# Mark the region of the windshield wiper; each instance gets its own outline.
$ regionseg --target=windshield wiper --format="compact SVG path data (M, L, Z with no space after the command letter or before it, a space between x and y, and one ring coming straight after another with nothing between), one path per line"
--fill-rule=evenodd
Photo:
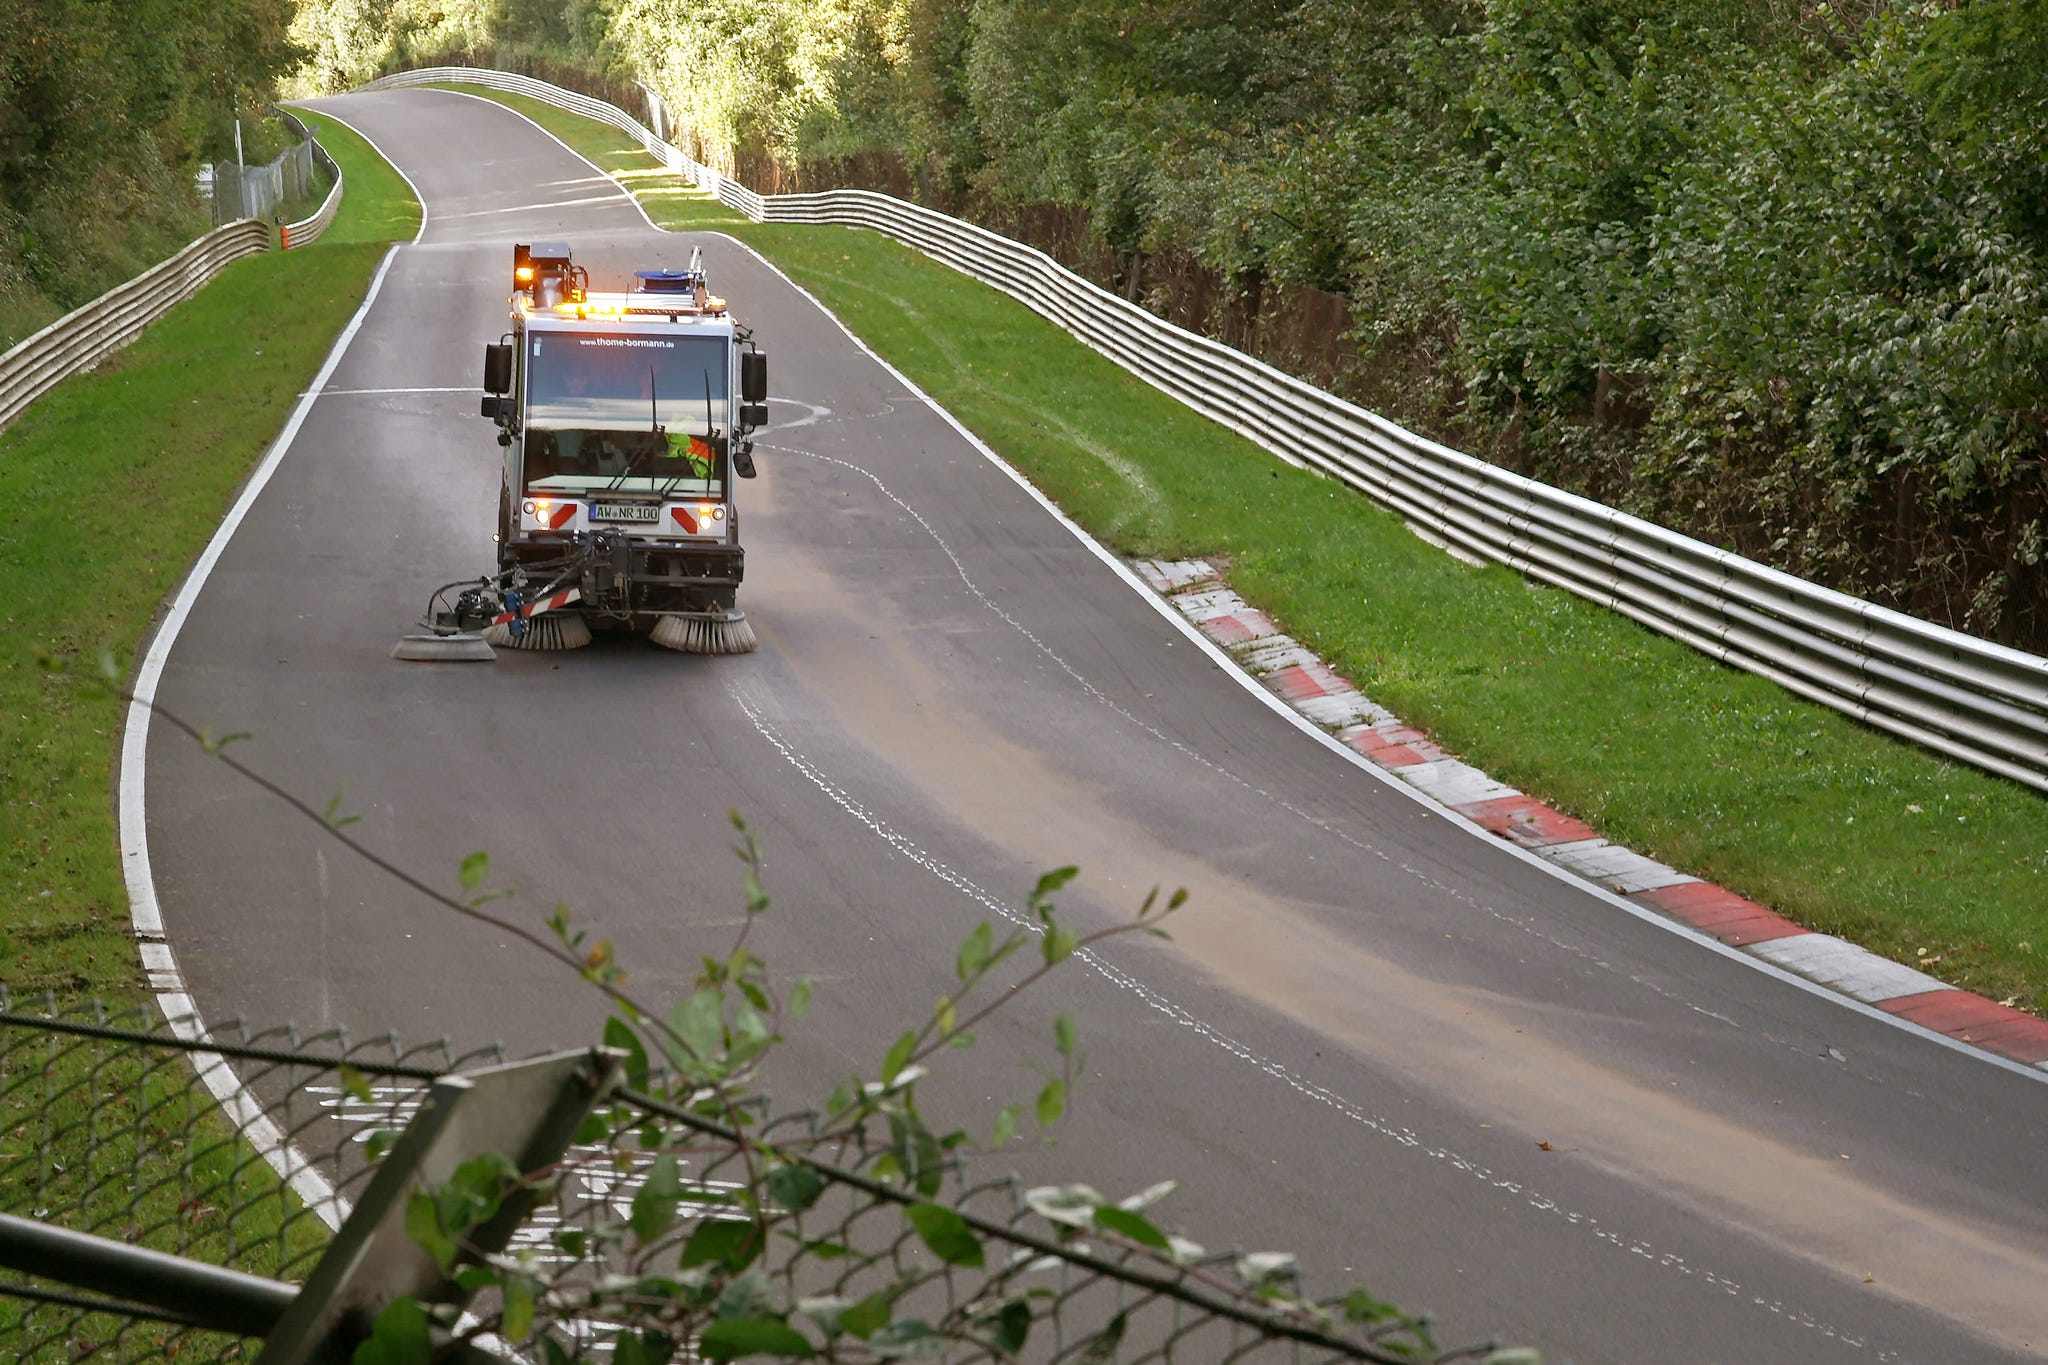
M711 472L715 471L717 457L715 445L717 429L712 422L713 401L711 381L708 368L702 371L706 402L707 427L704 438L709 466L704 476L708 490ZM686 476L678 473L662 491L662 497L667 498ZM690 469L694 474L694 464Z
M649 373L650 387L650 428L654 438L651 449L666 450L666 432L659 420L658 393L657 379L654 367L650 365ZM618 490L632 473L640 456L628 453L625 463L620 472L607 487L606 492Z

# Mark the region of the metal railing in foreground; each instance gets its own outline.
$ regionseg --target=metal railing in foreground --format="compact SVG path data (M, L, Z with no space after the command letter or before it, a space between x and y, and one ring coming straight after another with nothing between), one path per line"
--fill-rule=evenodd
M457 1067L499 1060L496 1054L455 1055L444 1047L406 1049L390 1038L355 1039L340 1031L251 1030L230 1024L195 1042L189 1020L170 1025L142 1009L116 1014L95 1006L62 1012L0 997L0 1294L0 1358L28 1361L243 1358L248 1305L278 1300L249 1288L300 1279L317 1264L349 1200L368 1174L366 1164L351 1152L353 1133L334 1121L360 1075L388 1106L401 1106L433 1077ZM267 1139L261 1152L225 1123L212 1095L193 1083L195 1067L239 1091L242 1111ZM62 1263L37 1230L95 1238L176 1258L172 1266L125 1266L107 1259L103 1242L74 1241ZM97 1275L46 1273L82 1257ZM287 1183L271 1162L297 1162Z
M394 1292L466 1306L467 1334L480 1344L509 1341L532 1359L723 1359L742 1354L868 1362L922 1354L958 1361L1427 1361L1485 1357L1528 1365L1534 1355L1482 1346L1440 1354L1422 1325L1366 1300L1315 1305L1279 1259L1206 1256L1183 1244L1150 1246L1146 1222L1075 1186L1024 1191L1011 1179L975 1181L951 1154L923 1148L880 1119L840 1125L750 1106L740 1127L615 1082L652 1084L625 1053L597 1048L521 1064L327 1032L220 1030L200 1041L136 1016L10 1008L0 1013L0 1351L21 1361L248 1359L279 1365L347 1350ZM229 1068L264 1116L261 1155L228 1129L190 1081L194 1065ZM490 1148L509 1152L499 1203L475 1203Z
M52 323L0 355L0 428L8 424L34 401L70 375L91 368L213 279L228 263L269 249L269 230L260 222L247 218L207 233L165 260Z
M756 221L828 223L880 231L1016 298L1152 384L1296 465L1316 470L1368 495L1445 545L1595 601L1736 667L1768 677L1804 697L1947 756L2048 792L2048 661L1825 588L1449 449L1215 341L1175 326L1092 284L1039 251L972 224L890 196L853 190L765 197L693 160L618 107L526 77L477 68L435 68L387 75L364 89L459 81L524 95L622 129L670 168Z

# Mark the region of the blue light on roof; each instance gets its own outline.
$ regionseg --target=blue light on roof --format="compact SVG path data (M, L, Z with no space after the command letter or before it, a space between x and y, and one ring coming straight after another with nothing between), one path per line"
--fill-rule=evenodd
M691 293L702 281L701 272L684 269L651 269L635 271L635 275L644 291L651 293L671 293L684 294Z

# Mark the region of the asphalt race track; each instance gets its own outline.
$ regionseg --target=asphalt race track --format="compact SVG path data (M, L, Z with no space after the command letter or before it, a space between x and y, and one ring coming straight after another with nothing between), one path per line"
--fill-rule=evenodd
M2048 1355L2048 1081L1956 1052L1626 914L1328 753L1213 664L1182 629L783 278L728 238L657 234L616 187L514 114L459 94L401 90L326 102L409 173L431 210L422 240L400 250L359 335L208 581L170 655L158 701L215 732L250 731L235 752L319 805L339 789L378 850L453 887L462 855L487 848L509 911L536 924L559 900L617 943L639 994L670 999L734 932L741 908L726 811L742 810L765 842L774 906L750 940L782 975L815 977L819 1004L777 1065L775 1091L795 1102L865 1068L946 988L960 937L1061 863L1084 869L1061 903L1083 930L1127 916L1155 883L1190 889L1171 944L1125 937L993 1025L928 1099L961 1119L1035 1094L1056 1008L1076 1014L1088 1070L1056 1147L1018 1146L1003 1161L1121 1195L1171 1175L1183 1187L1160 1211L1206 1245L1297 1250L1319 1291L1356 1285L1437 1314L1446 1345L1491 1335L1538 1346L1555 1362L1992 1362ZM499 450L476 408L482 346L503 331L512 241L568 239L601 288L638 266L681 265L701 242L713 284L772 355L773 414L742 509L755 655L704 659L631 643L434 667L387 658L435 585L489 569ZM160 726L149 741L147 815L156 893L188 986L206 1016L506 1043L516 1053L592 1040L602 1009L558 968L401 890Z

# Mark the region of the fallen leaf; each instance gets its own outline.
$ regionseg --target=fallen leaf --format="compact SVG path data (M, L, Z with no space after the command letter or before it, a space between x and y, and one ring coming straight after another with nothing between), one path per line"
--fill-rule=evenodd
M1552 1144L1548 1141L1539 1141L1537 1145L1541 1150L1546 1151L1554 1150Z

